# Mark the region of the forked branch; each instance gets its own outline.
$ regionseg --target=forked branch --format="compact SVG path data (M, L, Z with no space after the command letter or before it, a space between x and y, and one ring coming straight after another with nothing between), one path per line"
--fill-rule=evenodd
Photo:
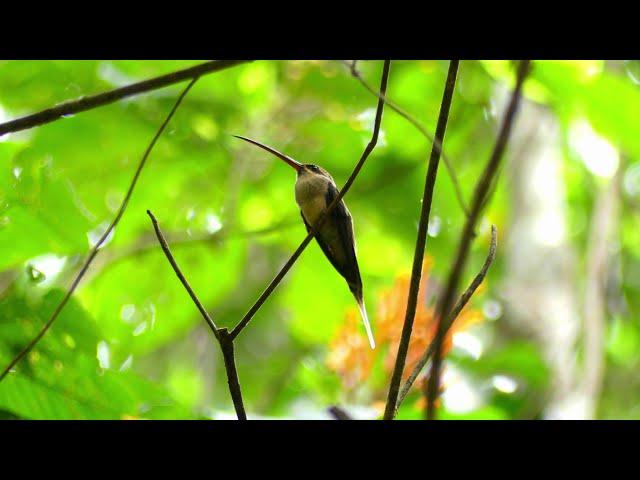
M238 420L247 420L242 397L241 389L235 362L234 345L233 340L226 328L218 328L213 320L209 315L206 310L189 284L174 258L158 224L157 220L151 211L147 210L147 213L151 219L158 240L164 253L180 281L183 285L201 314L203 318L212 331L220 346L224 361L229 389L232 399Z
M224 328L217 328L188 283L174 259L158 225L157 221L151 212L147 211L153 223L156 234L164 252L178 277L196 305L205 320L212 330L221 348L225 364L229 389L236 411L238 419L246 419L239 380L235 364L234 351L234 341L237 336L247 325L268 298L314 236L310 232L298 248L268 286L258 299L230 333ZM346 183L332 203L327 208L324 213L315 224L312 232L320 228L328 215L348 191L359 173L366 160L377 144L384 105L384 101L380 98L377 108L372 137L363 154ZM380 90L384 94L386 90L390 66L390 61L386 59L384 63Z

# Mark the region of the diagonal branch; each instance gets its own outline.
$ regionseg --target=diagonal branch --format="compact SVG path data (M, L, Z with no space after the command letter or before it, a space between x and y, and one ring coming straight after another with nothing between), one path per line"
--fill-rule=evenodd
M497 231L495 225L492 225L491 232L491 241L489 253L480 271L474 278L472 282L459 299L451 314L449 315L447 324L445 327L445 335L451 327L461 312L484 279L492 262L494 261L497 247ZM433 353L435 346L434 340L432 341L414 368L400 391L396 406L396 413L420 373L427 363Z
M464 213L468 216L469 211L463 196L461 187L451 161L445 153L441 142L415 119L414 117L391 100L386 96L378 92L369 85L364 79L356 67L356 60L351 63L347 63L350 70L351 75L355 78L370 92L384 101L386 105L411 124L424 136L433 144L436 144L440 149L442 159L449 173L456 194L457 200Z
M461 237L455 260L447 281L446 286L436 308L436 317L438 321L438 326L434 340L434 358L428 383L427 396L427 418L431 419L435 418L435 402L440 385L440 374L442 345L445 329L443 318L448 318L452 307L454 296L458 286L474 235L473 233L488 191L497 172L511 131L520 99L523 84L531 63L527 60L522 60L518 66L515 88L512 95L491 156L475 188L470 214L466 221Z
M439 141L433 143L426 175L418 233L415 249L411 280L404 323L388 394L384 416L385 420L393 420L401 380L405 364L417 306L419 288L427 236L428 223L440 156L442 143L446 130L449 112L452 101L456 80L459 62L458 60L451 60L450 62L441 104L436 131L436 137Z
M151 219L156 235L161 247L179 279L189 294L196 306L211 329L217 339L220 340L220 337L218 331L219 330L215 323L206 311L206 310L198 298L179 268L159 227L157 220L151 211L147 209L147 214Z
M235 339L239 333L243 330L263 304L275 289L310 242L313 237L313 232L320 228L329 214L348 192L368 157L375 147L377 143L384 106L384 101L379 99L377 107L372 137L365 149L359 161L356 165L351 175L337 196L321 216L303 241L286 263L252 306L232 331L230 335L232 339ZM387 84L390 66L390 60L385 60L381 80L380 92L384 95L386 91Z
M234 342L226 328L218 328L207 312L191 287L177 264L163 235L158 224L157 220L151 211L147 209L147 213L152 221L155 232L162 249L176 274L187 291L206 322L211 329L220 346L223 356L229 389L237 416L238 420L245 420L247 419L242 397L241 389L235 363Z
M15 132L31 128L58 120L64 116L78 113L115 102L124 98L158 89L190 79L195 79L203 75L223 70L245 62L247 60L217 60L204 63L185 69L173 72L157 77L91 96L81 98L77 100L68 101L59 105L22 117L0 124L0 137L8 133Z
M124 198L115 217L109 226L91 250L84 263L61 302L57 306L49 319L40 330L34 339L18 353L0 375L0 382L4 379L9 372L37 343L43 337L54 322L69 300L94 259L97 255L101 246L109 236L117 225L122 217L126 209L140 175L153 148L186 95L198 79L196 76L183 91L176 101L173 107L149 144L138 166Z

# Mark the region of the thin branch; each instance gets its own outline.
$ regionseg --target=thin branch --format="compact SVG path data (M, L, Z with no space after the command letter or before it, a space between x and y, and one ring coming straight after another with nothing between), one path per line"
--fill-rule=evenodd
M435 402L440 384L440 374L442 359L442 344L445 330L445 326L442 320L448 318L454 298L468 255L476 223L480 215L481 209L492 181L498 170L512 127L519 102L524 81L531 63L527 60L522 60L518 66L516 84L505 115L491 156L476 186L471 207L471 212L465 223L453 268L450 273L444 290L436 309L436 317L439 321L434 341L434 354L431 372L428 383L427 408L427 418L431 419L435 418Z
M450 107L452 102L459 62L458 60L451 60L445 85L436 130L436 137L439 141L433 143L426 176L418 232L415 249L411 280L404 323L388 394L384 416L384 420L393 420L401 379L405 364L416 311L424 254L426 245L428 224L441 150L440 146L444 140Z
M151 210L146 210L152 222L158 240L164 253L177 276L187 291L209 327L213 333L220 346L223 356L229 389L237 416L239 421L247 419L242 398L241 389L235 363L234 345L233 340L226 328L218 328L192 289L178 265L173 256L156 219Z
M216 337L220 342L219 330L215 323L199 300L178 266L160 229L157 220L151 211L147 209L147 214L151 219L156 235L161 247L179 279L189 294L191 298Z
M59 105L22 117L0 124L0 137L8 133L15 132L31 128L58 120L65 116L75 114L115 102L124 98L158 89L190 79L196 79L203 75L223 70L249 61L247 60L217 60L204 63L185 69L177 71L119 88L88 97L84 97L77 100L68 101Z
M449 315L447 324L445 327L445 334L451 327L461 312L484 279L492 262L494 261L497 247L497 231L495 225L491 226L491 241L489 253L481 269L468 287L459 299L451 314ZM419 374L426 365L432 354L435 346L434 341L432 341L427 348L407 379L401 389L396 406L396 412L398 410Z
M0 382L4 379L9 372L37 343L45 334L54 322L69 300L94 259L97 255L101 246L112 232L122 217L125 211L142 170L146 163L148 157L160 136L163 132L184 98L198 79L196 76L189 84L179 96L170 112L154 136L151 142L148 146L138 166L124 198L114 219L106 230L91 250L88 256L63 299L58 305L49 319L40 330L34 339L18 353L18 354L3 371L0 375Z
M368 157L375 147L377 143L382 115L384 107L384 101L379 99L377 107L372 137L365 149L359 161L356 165L351 175L335 199L328 207L315 224L311 231L256 301L232 331L230 335L232 339L235 339L239 333L243 330L263 304L275 289L310 242L313 237L313 232L321 227L328 215L347 193ZM383 68L380 90L384 96L386 90L390 66L390 60L385 60Z
M437 145L440 149L442 158L452 181L458 202L465 215L469 216L469 211L463 196L462 190L452 163L447 154L446 155L441 142L425 128L420 124L418 120L391 100L386 96L379 93L368 84L356 67L356 60L351 63L345 62L349 68L351 75L355 78L370 92L386 103L386 105L410 123L424 136L433 144Z

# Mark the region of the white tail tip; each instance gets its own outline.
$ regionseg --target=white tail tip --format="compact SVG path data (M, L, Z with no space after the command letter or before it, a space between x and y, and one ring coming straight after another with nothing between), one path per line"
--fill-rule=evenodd
M367 314L366 309L364 305L364 300L360 303L359 301L358 305L361 315L366 331L368 337L369 343L372 349L375 349L375 342L370 325Z

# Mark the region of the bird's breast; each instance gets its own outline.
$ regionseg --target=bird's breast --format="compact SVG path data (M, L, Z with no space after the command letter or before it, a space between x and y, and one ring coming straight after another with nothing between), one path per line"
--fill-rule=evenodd
M326 208L326 196L329 180L319 175L306 175L298 178L295 187L295 193L296 201L300 208L306 220L310 224L315 223L318 218Z

